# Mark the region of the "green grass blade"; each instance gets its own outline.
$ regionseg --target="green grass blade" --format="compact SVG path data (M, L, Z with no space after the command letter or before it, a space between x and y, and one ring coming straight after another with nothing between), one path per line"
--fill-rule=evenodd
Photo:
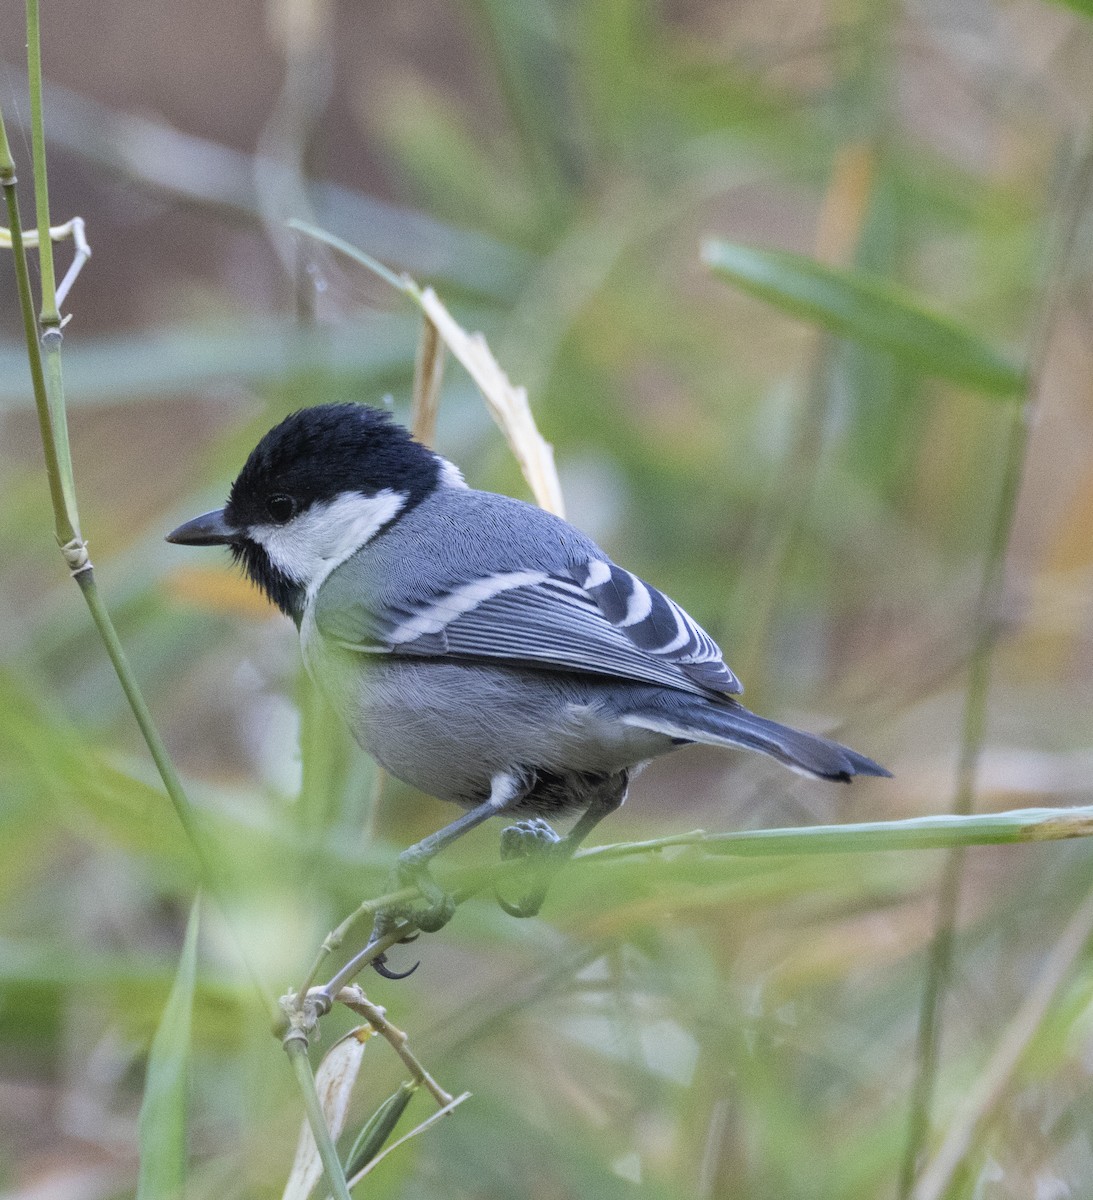
M177 1200L182 1194L186 1176L187 1156L187 1117L192 1008L195 989L200 896L192 907L176 978L151 1047L139 1125L140 1161L137 1200Z
M1054 0L1055 3L1062 5L1089 18L1093 18L1093 0Z
M755 248L718 240L707 240L702 249L703 260L717 276L795 316L866 345L887 351L924 372L994 396L1016 396L1026 389L1025 371L954 322L922 309L911 296L880 278L829 268L805 256L785 251Z
M383 1102L367 1121L357 1136L346 1159L346 1177L352 1177L376 1156L390 1137L417 1089L417 1084L403 1082L397 1090Z
M1093 836L1093 805L1050 808L1042 807L973 814L940 814L885 821L732 831L712 834L699 830L641 842L606 844L579 850L573 861L586 861L602 857L613 858L682 846L700 846L712 855L746 857L946 849L961 846L980 846L1063 840Z

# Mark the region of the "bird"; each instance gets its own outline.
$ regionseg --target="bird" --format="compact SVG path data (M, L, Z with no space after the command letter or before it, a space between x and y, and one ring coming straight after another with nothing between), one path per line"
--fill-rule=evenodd
M501 834L501 857L551 862L527 896L501 904L516 917L538 913L552 873L625 798L631 777L647 761L693 743L757 751L808 777L838 781L891 774L877 762L837 742L760 717L739 702L742 687L713 638L668 595L617 564L590 538L562 518L518 499L472 488L455 465L416 439L384 410L350 401L306 407L287 416L260 439L232 484L225 505L174 528L166 541L185 546L226 546L249 578L298 628L304 665L364 750L393 776L419 791L462 807L462 815L397 856L393 886L417 888L422 904L376 914L372 941L396 928L433 932L450 920L455 902L431 877L428 863L461 835L495 815L515 820ZM408 974L391 971L380 954L372 964L392 979ZM564 838L553 825L570 815L576 818Z

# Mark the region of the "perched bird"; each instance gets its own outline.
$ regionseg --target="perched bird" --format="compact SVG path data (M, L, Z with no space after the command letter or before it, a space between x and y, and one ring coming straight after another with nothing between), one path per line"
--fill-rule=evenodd
M384 412L359 404L332 404L298 410L261 438L234 482L226 506L182 524L166 540L187 546L227 545L249 576L298 626L305 665L366 751L397 779L467 810L459 818L400 855L397 879L418 886L426 903L412 914L411 927L434 931L450 917L454 903L428 875L427 861L463 833L495 814L528 818L503 831L502 852L512 856L538 850L556 864L565 860L603 817L622 804L632 770L652 758L693 742L757 750L808 776L846 782L856 775L888 776L884 767L841 744L758 717L735 699L743 689L711 637L678 605L650 584L611 562L598 546L566 521L516 499L469 488L455 466L418 442ZM504 906L516 916L537 912L545 885L521 902ZM572 813L578 820L561 840L545 822ZM407 913L383 914L373 938Z

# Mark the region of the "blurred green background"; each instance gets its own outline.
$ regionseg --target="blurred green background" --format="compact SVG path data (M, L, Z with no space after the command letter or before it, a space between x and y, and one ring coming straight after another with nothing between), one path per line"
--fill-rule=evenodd
M449 818L449 809L389 785L378 802L373 772L301 678L296 634L220 563L163 544L165 530L218 502L256 437L291 408L341 397L408 407L418 320L384 284L285 231L288 217L311 219L438 291L468 328L482 330L554 445L571 518L627 566L671 592L720 640L758 710L838 736L890 766L897 778L840 788L801 780L759 757L690 749L647 769L600 841L719 829L912 816L950 809L979 593L1019 397L1000 397L933 377L911 361L830 336L713 276L699 256L705 237L784 249L892 282L1030 370L1035 411L1009 557L976 808L1093 803L1093 346L1092 229L1077 179L1088 160L1093 33L1081 3L728 0L403 0L236 0L52 0L43 13L53 220L83 215L95 255L68 304L65 359L82 518L102 587L172 753L238 874L238 919L265 980L277 992L298 981L324 932L382 883L396 849ZM915 1038L942 855L758 861L647 860L571 870L537 921L513 922L484 897L464 905L447 929L394 956L423 966L408 982L364 981L442 1084L474 1099L381 1165L358 1195L389 1197L866 1198L896 1196L917 1057ZM0 290L0 1123L0 1187L6 1196L109 1200L134 1191L143 1064L175 970L196 875L190 850L164 798L102 649L55 550L10 269ZM960 1121L1090 884L1091 851L1075 842L968 854L929 1152ZM195 1004L190 1196L278 1196L291 1163L301 1101L220 918L206 910ZM948 1196L1047 1200L1093 1194L1093 962L1083 953L993 1092ZM437 442L475 485L527 496L517 468L460 367L449 363ZM24 180L30 178L22 5L0 2L0 102ZM377 1041L368 1047L350 1121L358 1126L401 1077L395 1057ZM453 861L489 861L496 828L461 842Z

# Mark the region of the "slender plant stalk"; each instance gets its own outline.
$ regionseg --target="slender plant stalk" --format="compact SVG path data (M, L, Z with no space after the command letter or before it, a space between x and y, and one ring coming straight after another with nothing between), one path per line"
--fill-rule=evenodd
M56 536L73 577L78 584L178 816L198 858L202 873L213 892L219 894L215 871L197 825L196 816L149 713L108 612L99 595L92 565L80 532L70 457L60 451L67 446L67 438L59 446L56 431L67 427L59 355L60 331L56 327L43 333L42 338L56 344L48 353L49 376L44 369L30 283L26 252L21 233L15 173L3 120L0 114L0 175L6 195L18 289L32 383L52 501ZM39 240L43 282L47 275L46 260L52 258L46 214L46 240ZM54 383L53 404L49 400L50 382ZM32 113L40 111L40 102L33 105ZM28 30L36 29L36 23L28 21Z
M768 857L941 849L962 846L1015 844L1093 836L1093 805L1070 808L1036 808L963 816L944 814L899 820L835 825L711 833L699 831L640 842L613 844L582 849L574 858L574 863L654 852L682 846L700 846L710 854L740 857Z
M16 192L15 168L2 117L0 113L0 178L6 198L29 363L50 488L57 537L71 573L76 580L180 822L198 860L203 881L225 914L231 914L225 900L229 875L200 828L195 813L149 711L107 609L100 596L79 523L68 434L61 364L61 320L57 305L49 217L40 60L40 30L37 0L27 0L28 57L39 248L43 294L40 318L36 324ZM303 1040L291 1035L285 1044L298 1081L330 1187L337 1200L350 1200L345 1177L320 1110ZM245 939L229 917L229 924L248 972L274 1021L279 1020L282 1013L251 964Z
M1053 256L1045 297L1031 341L1029 385L1025 402L1013 409L1007 434L1002 477L976 609L976 635L969 666L958 768L952 812L966 817L974 807L976 775L984 741L993 652L1002 623L1008 553L1016 515L1033 418L1039 401L1050 340L1069 274L1071 251L1093 178L1093 138L1089 134L1072 171L1061 206L1062 224ZM948 859L939 889L936 922L919 1016L917 1047L918 1070L912 1090L906 1145L899 1175L898 1197L905 1200L912 1195L920 1157L928 1132L938 1065L942 1023L941 1008L952 974L955 930L964 866L964 849L954 848Z
M1093 933L1093 895L1091 891L1071 918L1064 931L1043 962L1034 985L1003 1032L987 1066L967 1092L963 1102L949 1121L940 1146L917 1180L911 1200L943 1200L962 1164L967 1162L978 1138L1009 1092L1010 1086L1054 1001L1071 975L1075 963L1088 946Z
M642 841L610 844L579 849L567 870L595 861L661 853L686 848L702 849L712 857L780 857L948 849L956 847L1015 844L1093 837L1093 806L1067 808L1036 808L963 816L945 814L892 821L710 833L700 830ZM353 958L316 992L312 986L327 958L338 948L357 924L381 909L413 903L421 894L410 887L366 900L325 938L302 985L293 995L293 1008L301 1010L306 999L317 1000L325 1013L336 996L376 955L390 948L410 931L409 927L398 930ZM442 883L459 905L486 888L519 878L527 865L519 861L447 871Z
M49 219L46 153L43 118L40 19L38 0L26 0L27 50L28 77L31 100L31 120L32 152L42 289L40 321L43 329L60 327L60 318L56 301L56 288Z
M93 568L90 564L75 576L128 702L181 824L199 862L202 875L217 886L217 894L223 899L224 879L218 863L206 844L206 840L199 826L196 811L186 795L174 765L163 743L97 586Z
M307 1119L312 1131L328 1183L336 1200L350 1200L345 1174L324 1116L307 1053L307 1041L302 1035L294 1031L284 1038L284 1046L303 1097Z
M65 415L61 350L61 318L58 305L49 209L48 180L42 97L40 16L38 0L26 0L28 81L31 100L31 129L36 218L42 291L39 316L40 352L43 360L47 400L55 452L60 468L60 485L65 499L66 513L78 539L79 528L67 420Z
M195 854L203 884L224 912L227 875L203 834L196 815L148 709L108 611L98 591L94 570L81 533L68 435L61 363L61 322L56 303L44 143L38 9L36 0L27 0L28 55L32 133L38 219L38 247L44 293L40 321L36 319L16 189L16 174L2 113L0 117L0 180L5 194L25 342L51 498L56 536L66 563L78 585L176 813ZM271 1016L278 1014L275 998L264 988L249 960L244 939L234 930L243 960Z
M75 512L68 505L62 481L62 473L52 432L43 366L40 351L27 258L23 241L16 185L16 173L3 118L0 112L0 184L3 188L10 229L18 295L34 395L49 484L57 541L63 547L79 538Z
M955 794L952 806L953 815L968 816L974 807L976 775L984 738L993 652L1000 621L999 609L1005 585L1005 559L1015 515L1029 431L1023 406L1014 410L1007 435L1006 462L977 607L977 632L969 666ZM901 1165L898 1195L904 1200L912 1193L921 1151L927 1137L939 1059L942 1021L941 1006L952 975L955 929L964 869L964 849L954 847L946 862L938 892L935 931L928 958L926 978L919 1014L916 1056L918 1067L912 1090L905 1150Z

